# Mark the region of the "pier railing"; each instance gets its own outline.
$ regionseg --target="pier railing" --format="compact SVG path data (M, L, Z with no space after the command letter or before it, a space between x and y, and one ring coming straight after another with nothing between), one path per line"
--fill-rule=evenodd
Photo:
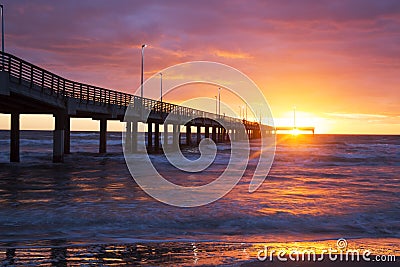
M225 121L233 123L244 123L253 124L253 123L236 118L226 116L222 116L212 113L174 104L141 97L113 90L103 88L70 80L53 73L8 53L0 52L0 68L10 74L10 79L20 84L25 84L31 88L38 87L42 94L63 98L75 98L81 103L85 103L93 105L116 105L123 109L130 105L136 108L135 105L139 108L144 108L154 113L173 113L189 117L198 117L215 119L219 117Z

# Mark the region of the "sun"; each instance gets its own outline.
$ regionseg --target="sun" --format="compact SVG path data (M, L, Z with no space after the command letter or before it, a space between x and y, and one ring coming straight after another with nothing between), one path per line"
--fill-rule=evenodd
M295 128L296 129L291 130L291 134L294 136L296 136L300 134L300 130L299 130Z

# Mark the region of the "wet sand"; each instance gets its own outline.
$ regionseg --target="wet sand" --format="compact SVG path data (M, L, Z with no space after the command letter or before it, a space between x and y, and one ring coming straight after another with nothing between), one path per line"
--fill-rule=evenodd
M249 267L256 266L361 266L397 266L400 260L398 256L393 260L385 262L376 262L374 254L369 255L370 262L363 260L360 254L360 261L345 261L345 257L341 262L338 254L337 261L331 261L326 253L321 261L320 254L316 254L316 260L306 261L301 261L301 256L296 262L286 257L286 262L279 260L275 255L272 259L268 257L264 262L257 259L258 249L263 246L260 244L209 242L155 242L128 244L103 244L62 246L62 241L53 241L52 246L42 247L0 248L0 262L2 266L24 266L28 265L41 266L121 266L202 266L245 266ZM296 244L309 247L311 242Z

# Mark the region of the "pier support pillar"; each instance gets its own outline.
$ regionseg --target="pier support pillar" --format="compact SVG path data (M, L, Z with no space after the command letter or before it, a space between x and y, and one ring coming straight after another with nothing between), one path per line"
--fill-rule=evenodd
M100 119L100 140L99 149L99 153L106 153L107 139L107 119Z
M205 126L205 138L209 138L209 126Z
M223 126L221 129L221 138L222 142L225 142L226 140L226 130Z
M213 126L212 129L212 140L216 143L217 143L216 132L216 126Z
M220 144L221 140L221 134L222 130L221 132L221 127L218 127L217 130L217 142L219 142Z
M168 124L165 123L163 126L164 127L163 142L163 147L166 147L168 144Z
M131 134L132 127L132 123L130 122L126 122L126 127L125 144L125 152L127 153L131 153L132 151L132 132Z
M197 144L199 144L201 140L201 126L197 126Z
M55 129L53 133L53 162L56 163L64 162L64 140L65 120L65 115L63 114L54 114L55 120Z
M20 114L18 113L12 113L11 116L11 121L10 142L10 162L20 162Z
M191 127L192 126L188 125L186 127L186 145L191 145Z
M179 141L179 125L175 124L173 124L173 146L175 147L180 144Z
M222 128L222 142L225 142L227 139L227 130L224 128Z
M70 117L68 116L66 116L65 121L65 131L64 148L64 152L65 154L69 154L71 153L70 150Z
M159 123L155 123L155 129L154 133L155 131L154 136L155 134L154 138L155 143L154 146L155 144L155 149L158 150L160 146L160 133L159 128L160 124Z
M148 139L148 145L147 145L150 150L153 146L153 142L152 137L153 136L152 129L152 123L150 122L148 122L148 133L147 131Z
M131 147L131 152L137 152L137 148L138 134L138 121L132 121L131 124L132 124L131 131L131 144L130 149Z

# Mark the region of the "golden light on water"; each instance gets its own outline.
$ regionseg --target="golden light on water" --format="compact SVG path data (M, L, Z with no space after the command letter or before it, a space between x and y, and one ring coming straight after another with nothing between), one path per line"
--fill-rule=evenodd
M300 130L299 130L295 128L295 129L292 130L291 133L293 136L296 136L300 134Z

